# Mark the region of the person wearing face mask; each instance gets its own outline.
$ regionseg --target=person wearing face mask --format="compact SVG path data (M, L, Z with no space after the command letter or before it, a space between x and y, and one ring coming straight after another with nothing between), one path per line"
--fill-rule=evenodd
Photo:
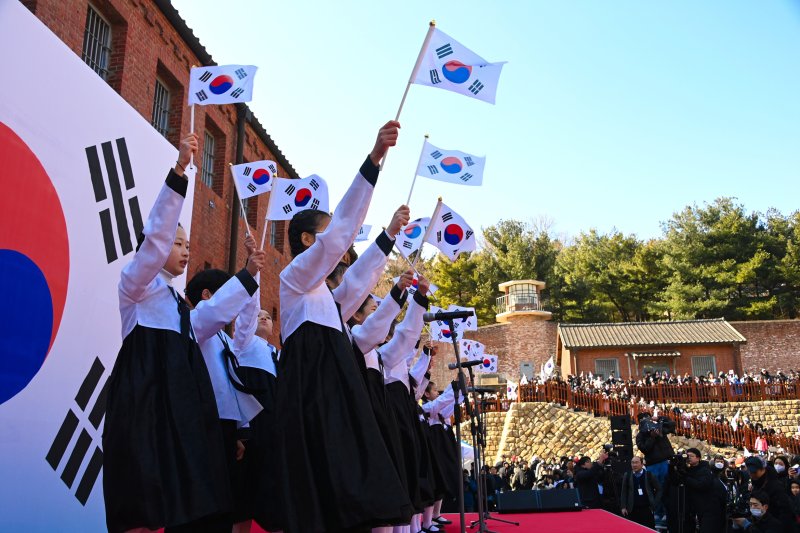
M773 467L777 474L777 479L781 484L784 488L788 489L788 484L789 478L788 474L789 466L789 460L786 456L780 455L773 460Z
M790 533L794 531L795 521L795 516L786 489L777 478L777 474L774 468L770 465L765 465L761 458L752 455L745 460L746 467L752 478L753 494L757 491L763 491L769 497L771 513L783 526L783 531Z
M724 531L725 515L725 507L727 499L727 495L724 485L712 473L707 461L701 460L701 452L696 448L691 448L686 451L687 465L685 477L687 510L684 523L683 532L694 531L694 516L699 520L699 533L716 533Z
M782 523L769 511L770 503L770 497L765 491L754 491L750 499L750 504L751 520L744 518L733 518L734 530L743 530L749 533L782 533L785 531Z

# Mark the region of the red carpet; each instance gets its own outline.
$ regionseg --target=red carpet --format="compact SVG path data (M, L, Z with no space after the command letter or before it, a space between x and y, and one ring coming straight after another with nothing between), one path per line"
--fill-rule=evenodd
M643 533L651 530L604 511L600 510L585 510L576 512L512 514L493 514L493 516L501 519L520 522L519 526L510 525L490 519L487 524L488 529L497 533L526 533L530 532L543 533L551 532L558 533ZM446 533L460 533L459 514L446 514L445 517L454 522L445 529ZM467 532L475 532L477 528L469 528L469 524L478 517L476 513L466 513ZM255 523L250 533L265 533Z
M487 528L497 533L526 533L530 532L543 533L549 532L560 533L643 533L651 530L602 510L585 510L576 512L509 514L492 514L493 517L505 520L516 521L520 523L519 527L492 520L487 521ZM459 514L449 515L444 516L454 522L444 530L448 533L460 533ZM476 528L469 529L469 524L478 517L476 513L467 513L466 518L468 532L475 532Z

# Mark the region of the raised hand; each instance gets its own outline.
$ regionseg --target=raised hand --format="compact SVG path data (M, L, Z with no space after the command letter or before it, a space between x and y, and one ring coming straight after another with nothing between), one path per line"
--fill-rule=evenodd
M408 224L410 217L410 211L409 207L405 205L401 205L395 212L390 223L387 227L386 232L390 237L395 237L404 226Z
M398 288L402 291L408 288L412 285L413 281L414 272L412 270L408 270L401 275L397 283Z
M426 278L420 274L418 284L418 289L422 294L427 296L428 293L430 288L430 281Z
M373 164L378 166L390 147L396 145L400 126L399 122L395 121L388 121L379 131L375 144L369 157Z
M175 169L176 174L183 176L186 169L191 159L192 155L196 155L198 151L198 137L196 133L190 133L181 140L179 147L179 153Z
M247 236L244 242L244 245L247 252L248 256L252 255L256 250L256 243L255 239L252 234Z
M262 250L257 250L249 256L246 267L246 269L251 275L255 277L258 272L264 267L266 260L266 253Z

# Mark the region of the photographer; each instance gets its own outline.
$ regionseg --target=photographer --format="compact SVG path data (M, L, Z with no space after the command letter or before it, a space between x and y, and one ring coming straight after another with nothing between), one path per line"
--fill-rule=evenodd
M602 451L595 462L591 462L591 459L587 456L582 456L578 462L574 478L576 487L582 502L585 507L594 509L601 508L601 495L598 486L601 483L603 475L603 463L608 457L605 451Z
M757 491L762 491L767 494L770 504L771 513L783 526L786 533L794 532L795 517L787 490L777 478L777 474L772 466L765 464L760 457L752 456L745 460L746 467L752 479L753 493Z
M622 479L620 499L621 509L621 514L630 520L644 526L655 529L654 511L660 501L661 495L661 488L655 477L649 472L644 470L642 457L634 456L631 460L631 472L626 472Z
M694 515L699 520L699 533L718 533L725 530L725 509L727 502L727 493L723 484L712 473L707 462L701 460L701 452L695 448L689 448L686 453L686 462L687 468L683 477L686 487L686 502L687 510L684 523L684 531L694 531Z
M643 453L648 472L654 475L662 487L666 485L669 466L668 461L675 453L666 435L675 432L675 422L664 416L652 418L648 412L638 414L639 432L636 437L636 446ZM664 506L660 503L655 510L656 519L663 524Z
M744 518L736 518L733 520L734 524L734 530L740 529L750 533L784 533L783 523L769 512L770 500L769 496L763 491L755 491L750 498L750 506L751 520Z

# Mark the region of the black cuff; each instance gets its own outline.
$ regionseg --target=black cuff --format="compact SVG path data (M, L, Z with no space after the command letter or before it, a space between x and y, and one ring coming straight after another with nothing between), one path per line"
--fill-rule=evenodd
M249 440L251 436L251 428L249 427L242 427L237 429L237 440Z
M392 249L394 245L394 241L387 235L385 231L381 231L375 242L384 254L388 256Z
M407 300L408 295L407 291L401 289L395 284L390 291L390 295L397 303L400 307L404 307L403 306Z
M426 372L424 375L425 379L428 379L426 380L430 381L431 376L430 372Z
M237 272L236 276L247 291L251 297L258 289L258 285L253 276L245 269L240 270L242 271Z
M188 180L186 177L182 177L175 173L174 169L171 169L166 179L166 185L185 198L187 192L188 184Z
M414 301L427 310L429 305L429 301L426 295L424 295L421 291L417 290L413 296Z
M368 155L366 159L362 165L359 172L370 184L374 187L377 181L380 169L379 166L374 165Z
M427 345L423 347L423 353L426 355L430 355L431 350Z

